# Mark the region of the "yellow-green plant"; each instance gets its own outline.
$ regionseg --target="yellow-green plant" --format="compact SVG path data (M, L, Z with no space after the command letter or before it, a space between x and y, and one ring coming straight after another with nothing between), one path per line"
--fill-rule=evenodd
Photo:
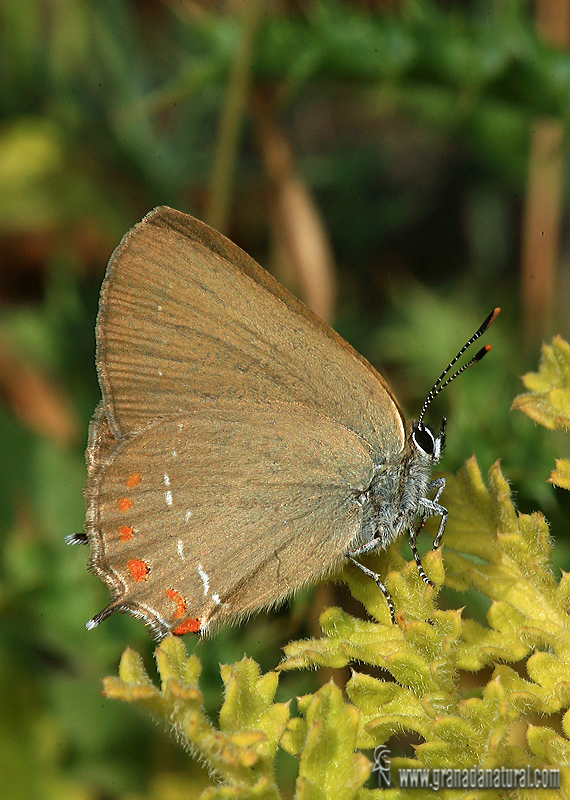
M396 776L391 789L364 788L373 766L361 751L383 745L394 735L412 731L420 740L413 759L392 758L392 774L406 767L442 769L472 768L561 769L561 789L539 790L521 786L515 789L424 788L416 796L453 798L564 797L570 793L570 573L557 580L550 563L552 542L542 513L521 514L516 511L509 487L497 462L492 466L486 486L474 457L454 476L448 476L445 498L449 513L444 552L432 551L423 561L436 589L424 585L413 562L406 564L394 548L377 557L398 610L398 624L392 626L384 596L350 566L342 575L369 614L369 620L356 619L339 608L330 608L321 615L322 637L289 643L277 671L262 675L257 664L248 658L220 669L226 691L217 728L204 712L199 684L200 664L197 656L188 657L182 642L170 636L155 650L162 686L152 684L137 654L129 650L123 655L119 678L106 678L105 695L141 704L166 721L215 776L214 783L200 795L201 800L229 798L281 798L273 763L279 746L299 759L296 800L339 800L410 797L409 791L398 787ZM516 398L514 406L549 428L570 428L570 346L557 336L544 350L539 372L523 378L529 392ZM313 694L297 699L298 715L291 716L289 704L274 703L280 670L350 666L353 672L345 687L348 703L332 681ZM443 583L456 590L476 589L490 600L485 625L463 616L462 609L436 609L436 595ZM570 486L570 461L560 459L550 481L566 488ZM392 678L384 681L361 670L362 663L384 669Z

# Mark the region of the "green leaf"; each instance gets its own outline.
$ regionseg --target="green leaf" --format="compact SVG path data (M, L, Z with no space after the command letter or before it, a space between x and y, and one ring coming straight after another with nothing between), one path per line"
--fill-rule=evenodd
M354 752L356 745L359 713L355 707L344 702L339 688L331 681L303 703L302 710L306 720L306 736L301 753L296 795L299 800L328 800L333 797L339 800L352 800L370 774L372 764L362 755Z
M220 713L220 729L229 733L237 733L247 730L264 732L263 749L268 758L272 759L285 729L289 716L288 703L272 704L278 684L278 673L271 672L261 676L259 666L251 659L245 657L235 665L221 667L221 672L225 687L225 700Z
M556 470L553 470L549 479L550 482L564 489L570 489L570 459L556 459Z
M570 430L570 345L559 335L554 337L550 345L543 344L541 358L538 373L527 373L523 378L524 385L530 391L515 398L512 407L522 411L535 421L547 428L553 430Z

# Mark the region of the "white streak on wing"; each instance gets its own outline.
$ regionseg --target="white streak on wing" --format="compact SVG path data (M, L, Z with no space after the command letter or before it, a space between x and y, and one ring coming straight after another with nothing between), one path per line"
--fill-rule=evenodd
M216 593L212 595L212 599L216 605L221 605L221 600L218 593Z
M204 588L204 596L207 596L210 587L209 578L202 565L198 564L197 568L200 576L202 580Z
M179 539L177 543L177 549L179 556L182 561L185 561L185 558L183 550L184 550L184 543L182 539Z
M184 518L185 523L188 523L193 514L194 513L190 510L189 510L185 513Z
M173 499L172 492L168 489L165 493L165 499L168 506L173 506ZM164 476L164 482L165 486L170 487L170 479L169 475L165 473Z

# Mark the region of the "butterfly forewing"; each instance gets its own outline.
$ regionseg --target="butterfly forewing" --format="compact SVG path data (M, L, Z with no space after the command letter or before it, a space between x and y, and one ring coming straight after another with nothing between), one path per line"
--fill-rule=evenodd
M116 446L103 464L88 492L88 530L92 544L91 568L109 584L117 608L142 616L161 636L169 630L206 630L275 602L337 566L361 526L362 508L358 496L369 486L373 472L372 449L360 436L340 424L296 404L276 403L269 405L193 399L182 416L157 421ZM196 623L193 628L183 628L189 620Z
M153 211L127 234L111 259L103 287L97 328L98 366L108 424L117 439L132 434L159 417L184 413L189 402L198 398L229 400L236 404L295 402L329 417L358 432L378 453L399 452L404 442L404 423L398 404L381 376L357 353L233 243L201 222L166 207Z

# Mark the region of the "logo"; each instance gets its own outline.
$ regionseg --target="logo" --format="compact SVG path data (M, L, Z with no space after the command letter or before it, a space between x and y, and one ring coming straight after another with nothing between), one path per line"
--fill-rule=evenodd
M374 763L372 772L378 772L378 788L391 788L390 750L385 745L381 745L374 748Z

